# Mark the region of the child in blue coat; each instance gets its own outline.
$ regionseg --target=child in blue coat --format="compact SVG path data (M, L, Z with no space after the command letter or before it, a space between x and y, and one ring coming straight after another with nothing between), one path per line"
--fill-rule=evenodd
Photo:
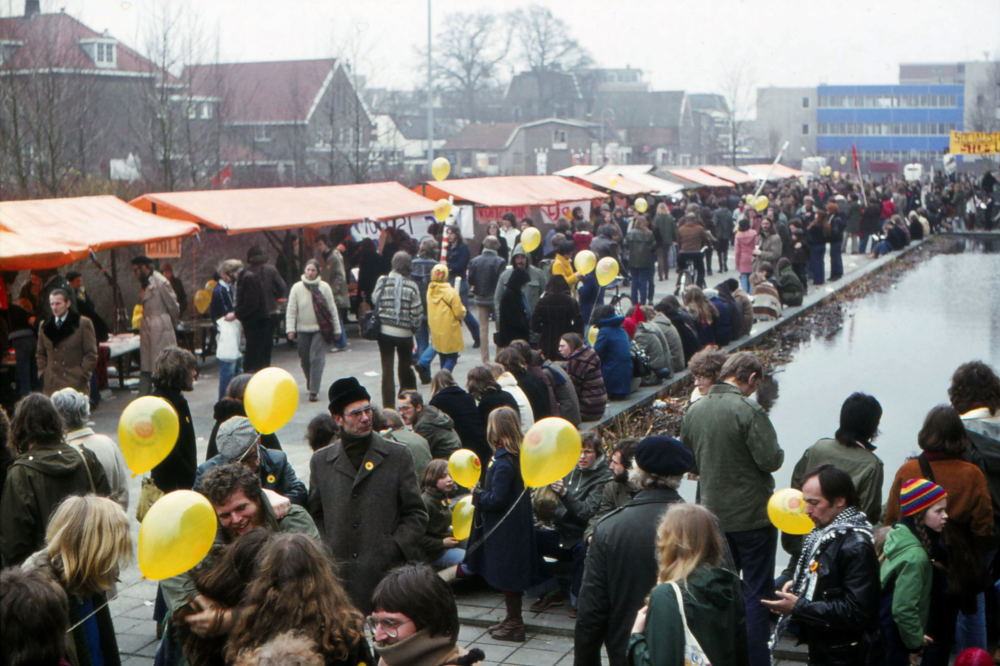
M623 327L624 317L616 315L613 307L609 305L600 305L593 310L592 323L599 329L594 348L601 360L601 367L607 393L611 399L627 397L631 392L632 386L633 370L631 356L631 343L627 333Z

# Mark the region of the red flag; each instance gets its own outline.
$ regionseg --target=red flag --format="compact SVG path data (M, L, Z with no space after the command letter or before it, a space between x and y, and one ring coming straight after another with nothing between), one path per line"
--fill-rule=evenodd
M232 174L231 165L228 165L217 174L218 175L212 177L211 184L215 187L221 186L226 186L230 183Z
M855 145L852 143L852 150L855 170L860 173L859 165L858 161L858 157Z

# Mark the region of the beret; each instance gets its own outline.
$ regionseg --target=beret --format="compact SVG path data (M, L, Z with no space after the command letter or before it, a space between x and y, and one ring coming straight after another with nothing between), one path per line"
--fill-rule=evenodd
M662 476L678 476L688 472L694 467L695 462L693 454L680 440L671 437L661 436L650 436L643 439L638 445L635 452L634 460L637 466L645 472Z

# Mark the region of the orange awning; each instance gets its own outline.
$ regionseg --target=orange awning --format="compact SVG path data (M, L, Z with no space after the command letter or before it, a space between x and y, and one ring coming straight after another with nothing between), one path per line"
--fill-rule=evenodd
M0 207L0 264L4 270L40 269L58 267L86 257L90 252L131 245L149 243L193 234L198 231L198 225L154 217L139 211L114 196L104 195L88 197L4 202Z
M775 181L801 177L805 172L779 164L775 164L772 171L772 164L756 164L739 167L757 179L763 179L770 173L768 180Z
M453 196L457 202L464 202L479 206L498 207L541 206L598 199L606 199L608 195L557 176L499 176L429 182L415 187L414 191L435 200Z
M737 184L743 184L754 183L756 179L739 170L726 166L701 166L700 170L718 178Z
M704 187L711 187L730 188L734 187L733 183L716 177L698 169L685 169L669 168L665 170L673 176L696 183Z
M177 192L146 194L130 202L132 206L159 216L196 222L229 234L353 223L367 219L384 220L431 213L435 203L394 182L302 188L270 188Z
M634 196L654 193L655 189L624 176L603 174L598 175L589 174L570 177L571 181L584 181L585 185L588 184L625 196ZM615 185L611 184L611 178L615 178Z

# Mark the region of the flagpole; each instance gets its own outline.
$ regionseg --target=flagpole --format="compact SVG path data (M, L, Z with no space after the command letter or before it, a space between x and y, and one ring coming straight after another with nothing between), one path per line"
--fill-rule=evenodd
M857 158L857 153L856 148L854 144L852 144L852 150L855 168L859 178L859 187L861 191L862 199L865 207L867 207L867 199L862 177L860 170L859 162Z
M779 152L766 175L758 186L754 194L754 200L758 197L764 186L767 183L770 176L773 172L776 166L787 149L789 145L789 141L786 141Z

